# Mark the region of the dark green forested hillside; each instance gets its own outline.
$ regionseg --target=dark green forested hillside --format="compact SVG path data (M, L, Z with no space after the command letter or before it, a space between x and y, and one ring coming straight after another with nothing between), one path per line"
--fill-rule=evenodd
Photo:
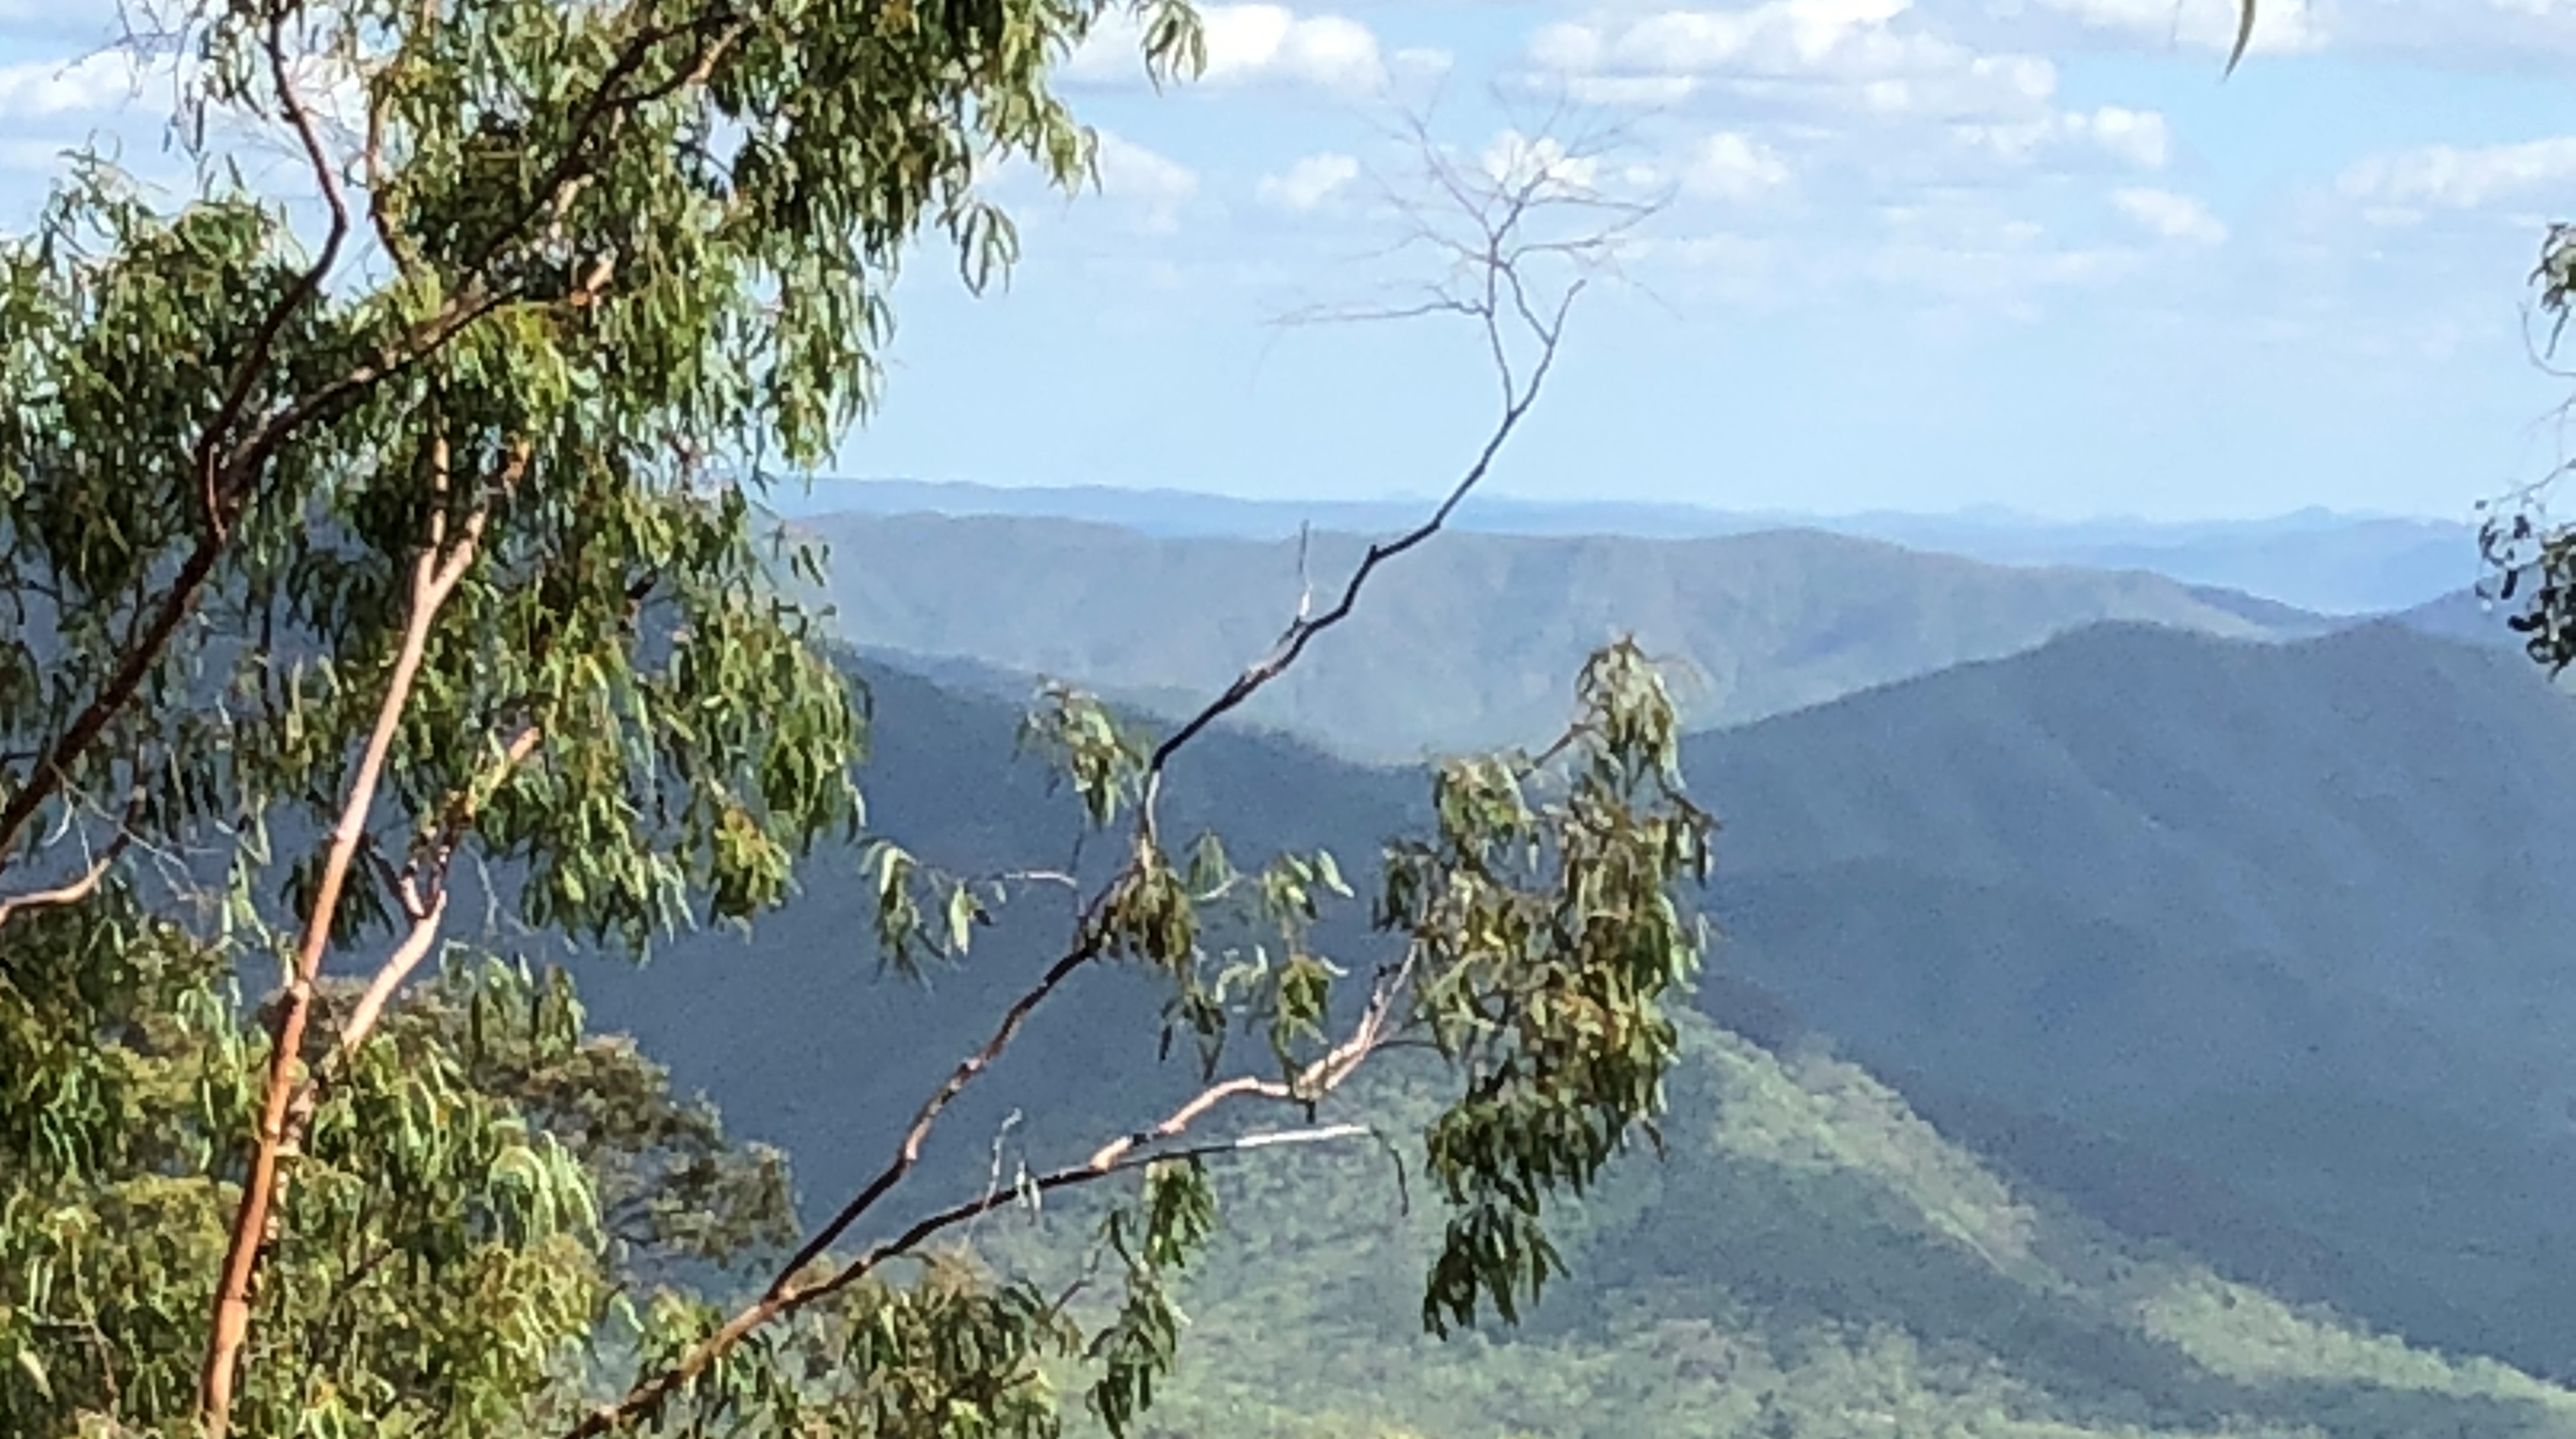
M1521 1330L1435 1343L1418 1334L1415 1287L1436 1217L1403 1211L1386 1159L1366 1147L1224 1171L1230 1233L1184 1298L1193 1323L1180 1382L1147 1424L1156 1439L1628 1439L1876 1435L2011 1439L2170 1435L2327 1439L2576 1435L2576 1397L2487 1361L2451 1362L2223 1279L2175 1247L2123 1239L2030 1187L2006 1182L1940 1136L1862 1070L1810 1050L1777 1057L1739 1039L1702 1029L1677 1084L1667 1161L1631 1160L1582 1211L1568 1248L1576 1269ZM988 1257L1057 1256L1037 1273L1062 1278L1062 1258L1073 1215L998 1218L981 1238Z
M2210 1240L2242 1271L2298 1280L2416 1332L2567 1371L2576 1353L2576 1069L2566 1059L2576 1027L2576 893L2563 883L2576 855L2564 818L2576 793L2576 716L2518 660L2379 626L2297 646L2252 648L2129 627L2088 631L2009 662L1978 665L1698 742L1691 772L1729 816L1731 966L1956 1123L2046 1179L2170 1229L2173 1219L2133 1200L2140 1187L2209 1194ZM2282 1223L2324 1240L2332 1262L2276 1241ZM2071 1120L2102 1142L2076 1147L2050 1119Z
M1567 679L1594 647L1627 630L1675 667L1685 711L1700 725L1742 722L1973 659L2003 656L2092 621L2126 618L2245 638L2311 633L2325 622L2279 605L2136 572L2001 567L1815 531L1773 531L1690 541L1454 534L1381 574L1354 620L1246 711L1252 720L1318 738L1349 754L1411 762L1427 747L1477 747L1526 739L1559 723ZM1035 518L841 515L804 521L828 542L839 632L860 647L924 658L959 679L1039 672L1069 677L1152 709L1171 710L1216 690L1269 645L1295 609L1300 588L1297 541L1154 537L1078 522ZM1307 569L1321 585L1347 572L1362 541L1332 533L1315 537Z
M1693 742L1691 781L1726 821L1712 910L1729 933L1702 1001L1732 1025L1781 1046L1812 1031L1896 1082L1943 1128L2104 1223L2199 1254L2226 1272L2432 1342L2565 1374L2576 1351L2576 1137L2568 1120L2576 994L2565 982L2576 901L2554 878L2576 870L2576 719L2518 661L2387 628L2289 646L2241 645L2146 629L2102 627L2010 660L1960 669ZM812 1200L836 1196L872 1163L991 1001L1035 972L1063 921L1037 897L926 993L875 979L857 877L828 857L811 870L811 893L744 943L701 938L642 973L589 976L600 1011L711 1089L744 1131L788 1143ZM1008 709L883 673L872 815L935 859L977 868L1062 860L1074 822L1026 766L982 808L941 816L939 805L1010 766ZM1057 1002L934 1152L950 1185L980 1180L992 1137L1025 1098L1071 1123L1010 1131L1035 1159L1065 1157L1134 1120L1176 1075L1122 1066L1147 1015L1107 976ZM1225 736L1177 775L1182 820L1223 823L1244 853L1325 841L1354 856L1407 819L1422 789L1414 776L1350 767L1289 743Z

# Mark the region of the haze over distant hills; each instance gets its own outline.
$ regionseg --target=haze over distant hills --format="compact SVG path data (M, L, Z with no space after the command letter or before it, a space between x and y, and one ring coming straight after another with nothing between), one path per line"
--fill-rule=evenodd
M1411 760L1425 752L1542 740L1561 718L1565 682L1594 647L1626 631L1671 663L1685 714L1699 726L1744 722L1970 660L2000 657L2095 620L2137 620L2236 638L2273 639L2319 633L2332 622L2280 605L2141 572L1994 565L1817 531L1767 531L1695 540L1453 533L1382 570L1352 620L1243 712L1249 722L1296 732L1366 759ZM1193 707L1267 650L1297 608L1306 576L1327 605L1365 542L1343 532L1276 540L1157 536L1085 522L1041 518L839 515L801 522L828 543L835 624L850 643L952 682L1024 698L1034 673L1072 680L1155 712Z
M2117 518L2061 522L1988 507L1945 513L1872 512L1838 515L1610 501L1555 502L1478 493L1460 507L1456 528L1498 534L1704 539L1778 529L1810 529L1901 544L1997 563L2147 570L2190 585L2220 586L2326 615L2402 610L2475 580L2474 528L2454 521L2309 510L2258 520L2162 522ZM903 480L820 479L800 508L816 512L1082 519L1166 537L1286 538L1305 527L1355 533L1393 533L1417 523L1436 501L1267 501L1177 491L1079 487L1012 487Z
M1698 1003L1710 1021L1676 1087L1670 1165L1636 1164L1575 1211L1577 1274L1520 1334L1435 1348L1413 1336L1420 1223L1394 1214L1381 1156L1307 1157L1230 1177L1245 1223L1190 1292L1194 1349L1155 1439L1931 1433L1998 1439L2576 1436L2576 1397L2516 1372L2576 1379L2576 885L2576 709L2518 654L2500 616L2449 586L2388 620L2357 624L2140 570L2000 565L1811 529L1683 539L1457 532L1404 558L1245 727L1219 727L1173 773L1166 832L1219 827L1239 857L1328 844L1360 880L1378 840L1423 823L1423 775L1326 753L1393 758L1553 735L1582 654L1623 629L1674 661L1701 732L1684 747L1690 783L1725 823L1710 911L1727 935ZM1166 714L1211 692L1269 644L1299 600L1297 540L1141 533L1057 517L823 516L843 634L865 647L880 727L867 783L871 822L939 864L967 871L1104 863L1010 737L1032 673L1047 672ZM792 1150L811 1203L846 1192L984 1020L1054 954L1069 916L1040 892L922 993L874 975L866 878L839 852L807 868L807 892L752 939L692 938L646 970L587 973L597 1012L713 1092L739 1129ZM990 1183L997 1164L1060 1159L1161 1110L1187 1076L1152 1064L1153 992L1113 971L1065 992L951 1120L921 1182L940 1195ZM1320 587L1345 574L1361 540L1324 533L1305 557ZM1318 930L1327 954L1371 962L1361 916L1349 909Z

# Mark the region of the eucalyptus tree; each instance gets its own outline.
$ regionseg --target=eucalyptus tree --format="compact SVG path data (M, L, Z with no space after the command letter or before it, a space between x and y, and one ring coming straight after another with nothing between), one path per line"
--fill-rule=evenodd
M1185 748L1349 614L1374 571L1434 535L1538 399L1580 283L1540 284L1542 268L1597 259L1634 215L1544 164L1484 172L1432 156L1456 228L1419 230L1445 267L1425 307L1481 326L1502 388L1498 422L1437 513L1368 558L1192 722L1143 739L1078 694L1048 695L1030 731L1122 853L1048 968L928 1099L878 1178L800 1239L778 1156L735 1146L628 1043L587 1033L566 981L462 941L454 908L506 901L528 929L639 954L674 925L748 920L784 901L799 857L857 826L863 699L781 577L819 557L770 542L756 501L770 474L816 465L871 402L898 267L929 240L979 288L1014 260L1015 233L976 182L1008 158L1075 188L1093 145L1049 77L1110 15L1101 0L209 0L134 41L178 78L194 188L165 202L95 155L73 163L33 231L0 244L0 1339L0 1428L12 1434L1051 1434L1068 1368L1112 1430L1130 1427L1175 1353L1167 1278L1211 1232L1210 1162L1366 1128L1316 1116L1374 1056L1403 1045L1437 1056L1448 1099L1421 1142L1452 1219L1424 1299L1433 1328L1515 1315L1553 1270L1544 1201L1590 1182L1656 1109L1675 1038L1662 1009L1700 952L1675 891L1706 867L1709 820L1679 792L1672 709L1642 655L1614 646L1580 676L1575 725L1552 747L1442 767L1434 832L1386 852L1374 964L1310 953L1313 916L1346 886L1331 856L1289 855L1239 873L1216 844L1162 833L1155 798ZM1105 1318L976 1267L945 1241L964 1220L1024 1195L918 1196L908 1186L942 1116L1079 971L1115 964L1160 976L1206 1087L1021 1185L1026 1193L1132 1178L1100 1234L1124 1293ZM955 952L1007 894L932 875L877 836L881 947L904 963ZM1200 64L1199 28L1182 0L1143 0L1141 64L1166 81ZM774 1254L775 1272L730 1309L707 1276ZM262 188L226 156L282 146L295 179Z

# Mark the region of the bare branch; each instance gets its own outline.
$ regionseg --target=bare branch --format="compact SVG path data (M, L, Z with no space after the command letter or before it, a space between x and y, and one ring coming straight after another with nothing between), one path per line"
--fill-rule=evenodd
M1333 605L1315 614L1303 593L1296 614L1268 654L1248 665L1221 694L1184 722L1154 750L1147 763L1140 823L1150 842L1161 781L1172 758L1206 729L1239 708L1296 663L1316 637L1347 619L1377 568L1438 534L1485 476L1539 397L1555 363L1571 309L1594 275L1615 269L1617 247L1663 207L1661 199L1623 199L1603 192L1585 178L1611 148L1616 130L1578 134L1571 143L1555 138L1565 116L1561 106L1516 153L1506 153L1482 175L1472 174L1432 135L1427 116L1407 112L1396 134L1420 162L1419 184L1411 191L1388 187L1385 199L1406 233L1387 253L1424 248L1446 259L1450 273L1417 299L1388 305L1313 308L1284 317L1283 323L1377 322L1456 314L1477 323L1499 391L1499 415L1478 452L1431 515L1409 532L1370 544ZM1546 259L1571 264L1576 273L1544 299L1530 267ZM1583 225L1574 233L1542 236L1533 226L1557 212L1572 212ZM1413 195L1426 186L1442 201L1437 215ZM1301 585L1306 583L1301 542Z
M1095 1169L1110 1169L1136 1149L1175 1138L1226 1101L1247 1096L1311 1107L1336 1090L1392 1037L1390 1031L1415 969L1410 953L1405 961L1380 976L1369 1005L1347 1039L1284 1081L1246 1075L1208 1086L1155 1127L1116 1139L1096 1150L1089 1163Z
M1292 1082L1244 1076L1207 1087L1154 1127L1103 1145L1082 1163L1024 1179L1007 1192L990 1182L979 1197L933 1213L826 1274L799 1282L799 1276L821 1255L824 1245L812 1245L788 1266L760 1300L742 1310L678 1364L638 1384L616 1403L590 1413L566 1439L593 1439L645 1417L752 1333L856 1282L947 1230L1033 1194L1045 1194L1167 1161L1239 1154L1261 1149L1375 1136L1365 1124L1341 1123L1283 1131L1263 1131L1177 1149L1155 1147L1176 1138L1232 1098L1256 1097L1309 1106L1329 1094L1390 1040L1389 1029L1414 969L1411 957L1381 976L1369 1005L1348 1039L1303 1069ZM907 1154L917 1159L917 1141L936 1112L928 1111L907 1138ZM1023 1016L1041 994L1034 990L1014 1011ZM950 1098L962 1084L954 1078L941 1095ZM998 1044L988 1044L979 1059L998 1054ZM1048 983L1071 970L1061 961ZM994 1164L999 1171L998 1139Z
M292 76L284 32L289 9L280 5L270 16L265 44L275 96L287 122L294 131L330 216L325 237L312 263L263 318L219 408L201 432L191 460L201 485L208 542L220 546L227 537L232 513L243 500L239 475L217 461L218 450L245 412L254 389L267 370L274 345L290 319L319 296L351 229L351 214L334 165L321 140L312 111L299 92Z
M917 1167L930 1135L944 1111L1007 1050L1037 1008L1102 951L1097 928L1086 921L1081 941L1050 966L1040 980L1011 1005L984 1044L959 1062L939 1088L924 1102L888 1163L784 1264L766 1292L771 1299L791 1291L795 1276L823 1254ZM1096 901L1090 913L1095 917L1103 906Z

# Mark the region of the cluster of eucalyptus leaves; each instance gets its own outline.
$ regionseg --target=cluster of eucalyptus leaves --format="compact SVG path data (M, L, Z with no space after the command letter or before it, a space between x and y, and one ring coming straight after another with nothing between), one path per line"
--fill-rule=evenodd
M1706 865L1707 819L1679 794L1672 709L1641 654L1614 647L1583 673L1576 725L1556 748L1443 768L1436 833L1388 852L1374 960L1313 954L1306 938L1343 871L1311 854L1238 873L1214 843L1170 846L1153 819L1161 773L1195 726L1148 748L1081 696L1052 696L1030 729L1126 861L1084 908L1063 953L923 1106L900 1153L816 1232L797 1233L783 1159L733 1142L627 1041L588 1033L564 980L469 941L459 909L507 906L518 932L641 953L676 926L748 920L780 903L816 843L859 832L864 699L791 592L820 558L770 538L756 503L770 470L812 467L871 401L899 263L934 235L979 286L1013 258L1013 231L976 184L1007 158L1078 187L1093 149L1048 77L1111 13L1097 0L447 0L397 4L235 0L165 17L151 52L176 65L197 186L173 202L93 156L72 165L32 233L0 242L0 1108L0 1433L37 1435L1049 1434L1073 1381L1112 1430L1129 1429L1176 1357L1172 1283L1218 1222L1209 1168L1271 1143L1349 1133L1310 1120L1374 1054L1405 1044L1439 1056L1455 1086L1423 1156L1455 1213L1425 1311L1435 1327L1516 1311L1553 1270L1542 1201L1589 1182L1655 1110L1674 1039L1662 1012L1700 953L1673 892ZM1153 971L1208 1083L1193 1102L1021 1187L943 1206L905 1189L930 1130L1072 974L1098 964ZM1102 1316L992 1275L950 1241L968 1219L1031 1193L1126 1178L1097 1240L1124 1296ZM952 961L1008 894L923 869L876 836L886 953ZM1195 17L1174 0L1139 13L1146 70L1167 79L1200 63ZM221 157L255 142L297 159L296 182L262 190ZM1487 224L1486 323L1526 194ZM1235 1073L1230 1035L1267 1039ZM1245 1129L1256 1109L1302 1128Z
M2506 623L2523 637L2526 655L2556 676L2576 662L2576 530L2551 519L2546 501L2569 466L2566 462L2489 510L2479 530L2487 577L2480 587L2484 601L2511 604ZM2544 355L2554 355L2563 339L2576 301L2576 224L2554 223L2547 229L2531 280L2539 313L2549 324L2539 346Z

